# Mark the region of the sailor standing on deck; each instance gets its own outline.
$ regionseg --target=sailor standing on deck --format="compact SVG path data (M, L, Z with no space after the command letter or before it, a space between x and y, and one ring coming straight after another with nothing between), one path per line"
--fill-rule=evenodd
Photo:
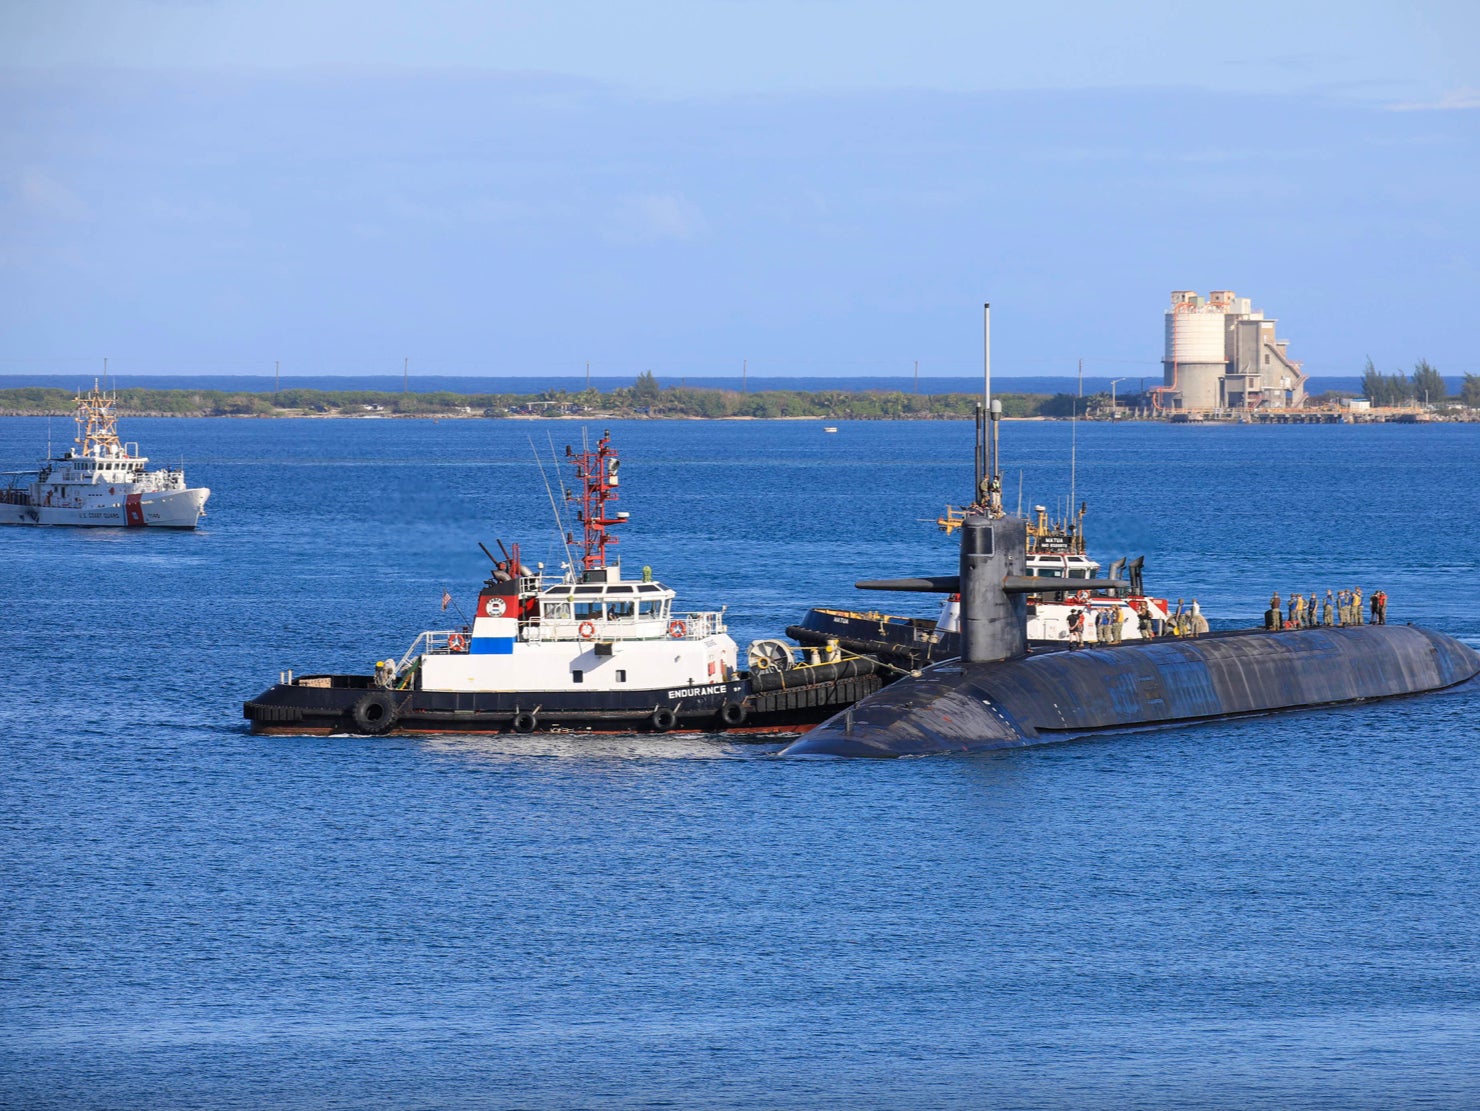
M1125 612L1118 603L1111 614L1111 628L1110 632L1112 645L1122 643L1123 626L1125 621Z
M1328 589L1325 598L1322 609L1322 624L1328 627L1332 626L1334 621L1333 612L1333 598L1331 590Z
M1194 598L1191 605L1191 614L1192 636L1197 637L1209 632L1210 627L1208 622L1201 612L1198 600Z
M1364 623L1364 617L1361 588L1354 588L1352 608L1353 616L1353 624L1360 625Z

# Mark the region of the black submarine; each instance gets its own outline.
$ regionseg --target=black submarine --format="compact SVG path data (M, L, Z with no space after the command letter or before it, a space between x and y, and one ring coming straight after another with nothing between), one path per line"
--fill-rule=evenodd
M988 368L985 404L979 407L976 459L977 499L961 525L958 575L857 582L859 589L960 594L961 604L960 656L903 677L820 724L783 750L781 755L895 757L994 750L1065 741L1103 733L1345 704L1439 691L1480 677L1480 654L1445 634L1412 626L1367 625L1212 633L1190 639L1172 638L1076 650L1028 654L1025 595L1043 590L1043 581L1026 575L1027 521L1003 512L996 454L1000 404L992 404ZM1113 589L1129 585L1107 579L1060 580L1054 586L1065 591Z

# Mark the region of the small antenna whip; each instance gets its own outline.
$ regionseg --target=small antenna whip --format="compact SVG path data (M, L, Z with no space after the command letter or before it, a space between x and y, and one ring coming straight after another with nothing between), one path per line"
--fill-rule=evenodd
M554 472L558 477L561 473L559 456L553 441L553 437L547 430L547 439L551 450L552 458L552 464ZM562 481L558 484L561 486L563 502L570 500L570 493L568 489Z
M538 452L530 436L529 441L548 496L550 501L557 525L557 532L566 556L566 566L573 571L573 560L567 540L562 518L549 481L545 474Z
M1078 381L1077 394L1071 419L1071 486L1069 498L1069 515L1073 512L1072 507L1076 504L1077 428L1077 421L1078 411L1083 394L1083 361L1081 357L1078 362Z

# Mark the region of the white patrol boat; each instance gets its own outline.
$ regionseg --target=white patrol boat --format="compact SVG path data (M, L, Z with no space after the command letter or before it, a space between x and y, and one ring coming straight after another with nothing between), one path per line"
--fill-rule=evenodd
M628 514L610 510L619 488L619 459L607 433L592 450L568 453L582 486L577 517L584 531L581 559L555 584L522 562L517 544L504 549L491 574L481 589L472 621L460 629L423 631L399 660L379 660L374 675L283 675L280 682L243 706L253 731L270 733L391 732L586 730L666 732L678 727L795 734L881 686L877 661L845 656L835 648L801 653L775 640L757 641L747 655L748 670L738 670L738 651L720 611L681 612L674 609L675 593L644 570L639 579L623 578L619 562L607 563L608 530L627 521Z
M206 488L187 488L182 468L147 469L148 459L139 454L137 444L121 442L116 430L115 397L103 393L96 384L90 394L77 396L77 436L73 447L59 457L46 460L37 471L6 472L0 490L0 524L74 526L196 528L210 493Z

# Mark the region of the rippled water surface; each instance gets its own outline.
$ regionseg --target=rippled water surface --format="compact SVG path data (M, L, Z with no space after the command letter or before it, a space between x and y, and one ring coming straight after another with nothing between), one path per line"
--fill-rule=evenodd
M286 669L362 669L441 623L444 588L468 611L486 562L476 543L521 540L527 562L563 559L531 441L545 463L583 430L570 422L125 420L124 435L215 491L198 533L0 529L0 630L12 690L1 709L0 1105L31 1108L978 1107L1476 1107L1480 1089L1480 695L1472 691L975 757L864 763L780 760L769 746L713 738L258 738L245 734L239 706ZM1147 554L1148 583L1171 598L1197 596L1216 625L1256 621L1273 589L1384 588L1393 621L1418 620L1479 645L1480 427L1203 428L1081 426L1075 484L1097 556ZM855 578L950 571L955 555L929 522L969 486L970 428L960 424L702 423L614 424L631 523L619 548L630 568L648 563L690 609L727 607L736 640L776 634L811 604L863 602ZM1067 501L1069 426L1009 424L1004 449L1009 503ZM44 420L0 419L0 470L31 465L45 446Z

